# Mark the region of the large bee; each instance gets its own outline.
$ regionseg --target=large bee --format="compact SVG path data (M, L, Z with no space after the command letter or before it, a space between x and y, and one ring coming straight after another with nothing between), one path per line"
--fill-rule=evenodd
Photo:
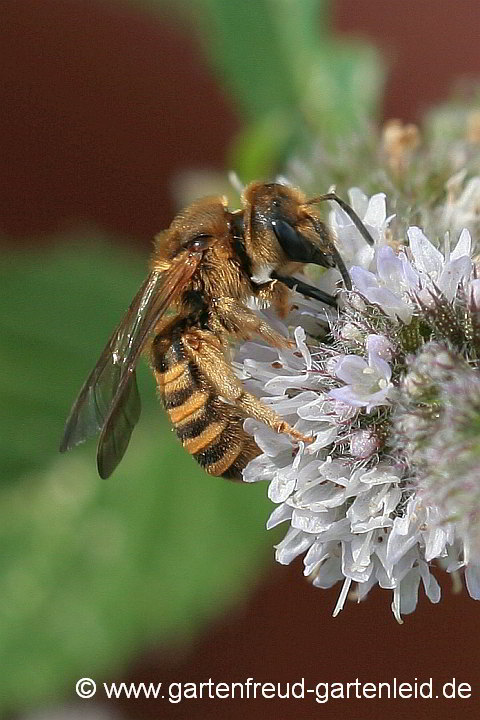
M333 306L336 298L292 277L307 263L339 268L346 286L351 287L350 278L327 227L321 220L315 206L323 200L334 199L346 210L368 243L373 244L372 238L352 209L333 193L309 200L299 190L280 184L255 182L246 187L242 195L243 210L230 212L224 198L208 198L197 201L176 216L168 229L157 236L149 275L133 300L125 316L115 330L76 399L67 422L60 450L64 452L99 432L97 463L99 475L105 478L112 473L124 455L134 427L140 417L140 401L136 381L136 365L143 351L148 354L160 396L183 447L212 475L240 479L246 464L260 452L254 440L242 427L246 417L256 418L279 433L287 433L296 441L310 441L244 388L228 361L230 343L234 340L249 340L257 336L276 348L291 348L291 342L275 330L246 304L253 297L263 306L272 306L281 317L288 313L291 288Z

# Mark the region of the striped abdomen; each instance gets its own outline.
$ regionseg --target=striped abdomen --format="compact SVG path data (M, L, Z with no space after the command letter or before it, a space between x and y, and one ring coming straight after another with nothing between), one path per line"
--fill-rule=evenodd
M250 460L261 452L252 437L243 430L244 416L234 407L219 399L192 359L188 357L181 337L173 340L157 337L152 345L152 363L160 395L172 423L183 446L200 464L209 474L234 479L241 479L242 471Z

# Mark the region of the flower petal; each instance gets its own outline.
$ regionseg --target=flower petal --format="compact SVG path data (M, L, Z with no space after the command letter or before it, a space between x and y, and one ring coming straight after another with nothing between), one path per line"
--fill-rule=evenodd
M444 259L442 255L426 237L420 228L413 226L408 229L407 234L409 239L410 247L416 266L428 274L435 281L438 277L442 267Z

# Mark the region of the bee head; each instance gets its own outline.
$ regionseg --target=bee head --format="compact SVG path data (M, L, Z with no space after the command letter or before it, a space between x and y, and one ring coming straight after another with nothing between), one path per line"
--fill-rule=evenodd
M311 263L331 268L336 264L333 256L334 246L327 228L323 223L302 192L292 187L278 183L266 183L254 182L246 187L243 194L245 247L254 268L262 267L277 270L288 263Z

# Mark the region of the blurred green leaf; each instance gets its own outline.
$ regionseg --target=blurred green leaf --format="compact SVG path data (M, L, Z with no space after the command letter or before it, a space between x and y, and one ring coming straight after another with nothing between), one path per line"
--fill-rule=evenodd
M317 44L326 26L325 18L330 4L329 0L262 0L235 2L219 0L129 0L133 4L171 16L175 15L183 17L198 39L209 59L233 97L250 117L256 117L279 107L292 107L298 99L298 90L303 84L302 71L309 59L312 43Z
M316 11L327 6L323 0L304 0L300 3L288 2L289 12L284 0L257 0L253 2L226 2L222 0L197 0L192 4L198 8L197 16L201 32L199 36L206 53L213 65L220 73L226 86L247 114L253 119L280 107L293 107L298 99L297 82L312 33L302 39L297 55L295 51L297 37L311 18L317 27ZM284 24L286 11L294 35L290 37Z
M206 54L223 78L226 86L250 118L254 119L287 108L294 122L335 136L358 126L358 122L376 111L384 71L377 52L365 44L353 40L341 41L333 37L329 23L330 0L257 0L253 2L228 3L223 0L196 0L182 4L184 8L197 11L195 15Z
M294 135L294 128L291 115L284 110L279 109L265 115L255 122L250 123L248 127L238 136L232 146L230 154L230 166L234 168L241 180L246 183L257 178L268 177L280 166L290 143Z
M43 251L42 255L4 255L0 271L0 278L6 299L0 307L0 329L3 339L0 350L0 421L3 431L0 441L0 465L3 480L14 480L19 474L42 467L58 446L64 419L79 387L144 277L146 264L142 257L106 246L94 248L85 244Z
M145 259L105 244L70 244L52 250L4 257L0 275L5 293L0 315L3 342L0 359L2 432L0 439L3 484L0 490L0 664L2 668L0 711L53 700L60 693L72 694L75 680L88 674L100 682L112 677L136 650L156 642L182 642L248 587L273 540L263 529L269 508L264 487L238 485L206 476L179 445L155 400L153 383L147 370L141 374L143 413L125 457L112 478L103 482L96 474L93 442L62 456L56 454L65 416L78 388L145 275Z
M384 78L384 67L378 52L366 43L355 39L339 39L334 36L330 24L330 0L256 0L252 2L226 2L222 0L181 0L175 5L164 0L149 0L147 6L180 11L200 41L208 58L234 100L253 125L234 152L234 161L240 157L240 150L246 147L250 157L235 168L239 173L252 169L251 135L266 137L262 129L270 123L271 136L267 139L265 153L255 152L260 164L254 169L257 175L278 171L283 155L298 144L312 143L312 138L330 144L346 133L362 130L366 118L370 119L377 112ZM267 166L266 159L274 160L278 161ZM275 123L280 117L280 127Z

